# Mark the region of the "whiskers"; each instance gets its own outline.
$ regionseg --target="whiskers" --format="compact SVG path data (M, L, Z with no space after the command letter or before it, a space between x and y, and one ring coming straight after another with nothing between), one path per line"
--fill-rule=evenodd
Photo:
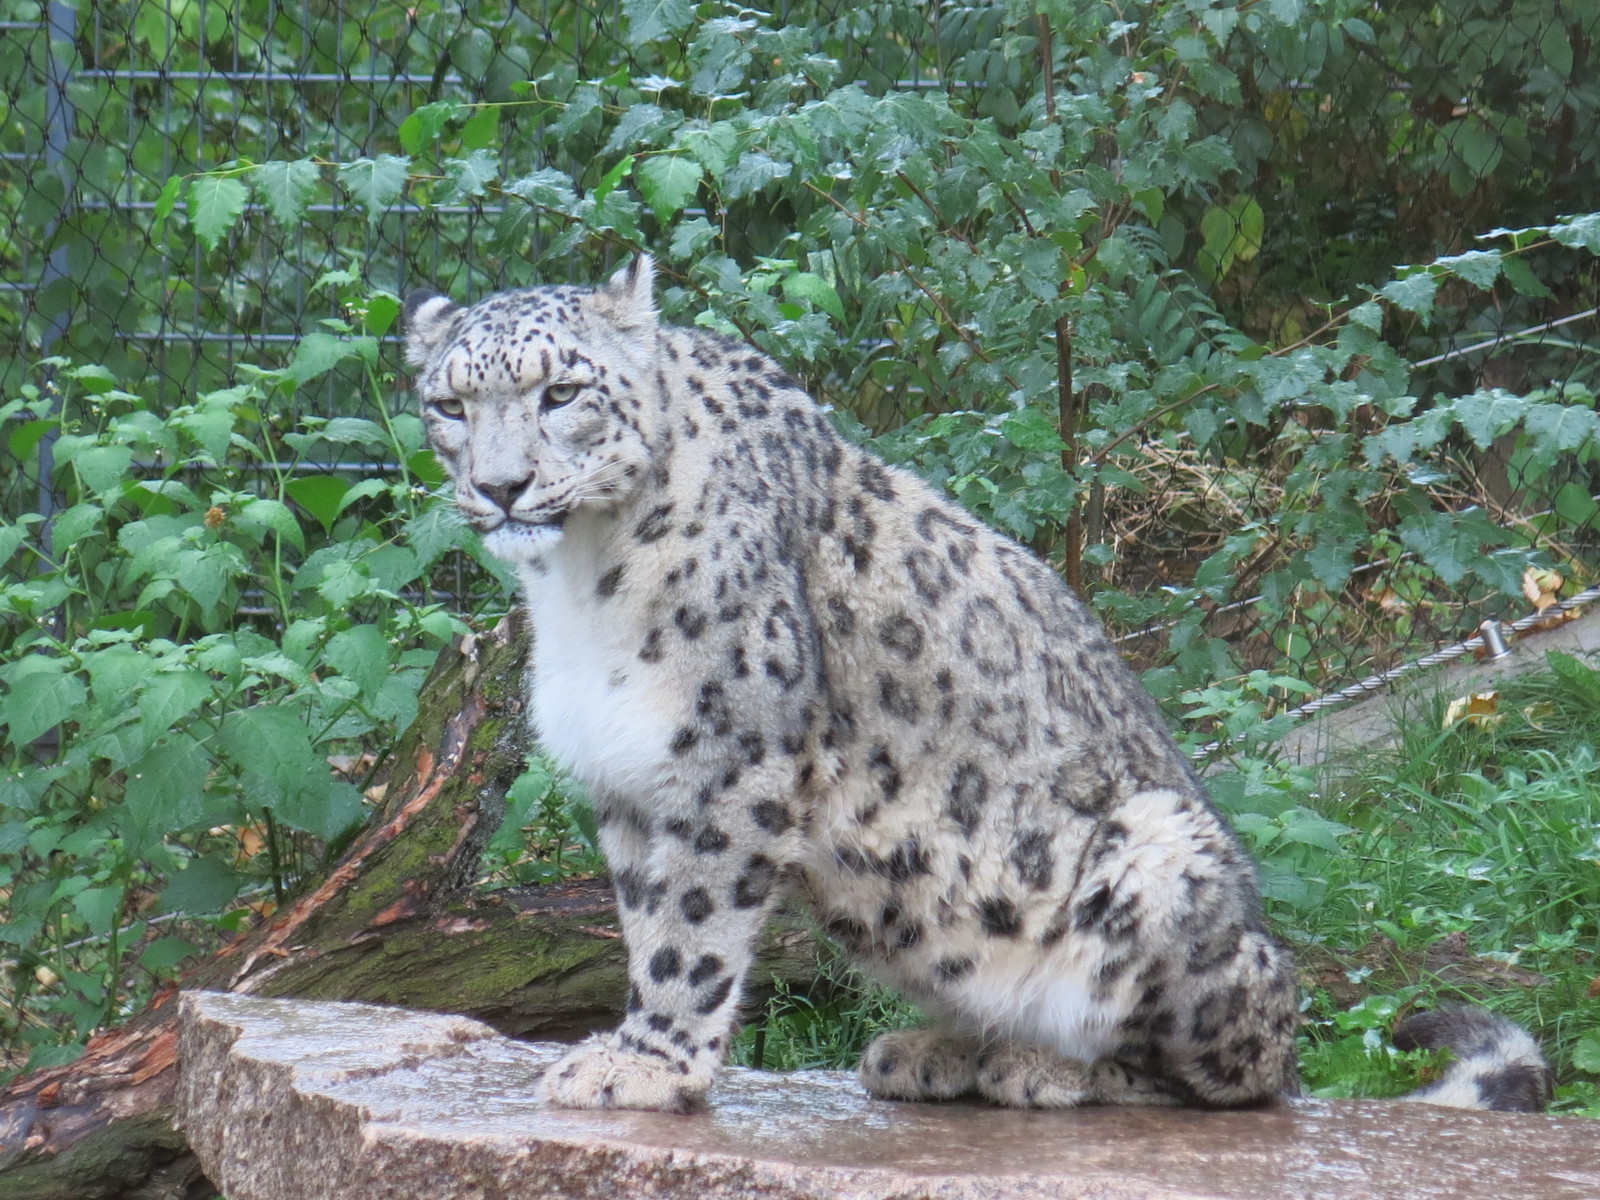
M604 464L574 485L568 499L569 509L591 501L614 499L625 490L622 485L636 473L632 464L619 461L611 461Z

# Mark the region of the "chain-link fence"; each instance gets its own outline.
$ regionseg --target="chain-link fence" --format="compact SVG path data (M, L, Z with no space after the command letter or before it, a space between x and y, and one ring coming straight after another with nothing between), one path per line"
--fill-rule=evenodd
M1038 30L1003 5L809 5L772 16L681 5L482 2L353 5L342 0L0 1L0 208L0 393L50 385L49 356L96 364L158 412L239 380L242 365L282 367L318 321L349 319L350 279L397 296L426 281L468 300L497 287L595 274L629 239L574 241L511 190L474 189L459 167L420 203L393 188L381 205L371 201L402 152L425 135L428 105L489 105L477 145L494 145L501 179L529 180L550 169L596 195L627 144L603 118L599 135L572 116L621 74L657 98L676 85L626 24L667 20L678 6L707 18L791 28L781 53L830 59L869 92L948 90L953 107L1014 121ZM1207 284L1212 302L1245 332L1278 346L1314 339L1337 298L1389 278L1395 265L1473 249L1473 235L1586 210L1600 191L1600 75L1594 68L1600 17L1580 5L1409 0L1398 5L1345 5L1306 36L1289 25L1255 40L1233 31L1241 9L1195 9L1242 82L1237 95L1190 100L1195 138L1224 137L1234 161L1218 185L1150 222L1171 260ZM1259 602L1279 552L1267 536L1205 623L1247 665L1282 665L1329 684L1411 657L1506 611L1506 598L1425 577L1405 545L1362 562L1345 592ZM1445 318L1398 327L1389 336L1421 370L1412 387L1420 397L1494 387L1571 399L1592 384L1600 344L1594 259L1536 246L1517 260L1515 285L1441 299ZM1083 540L1104 550L1085 582L1135 593L1189 585L1204 556L1306 481L1258 444L1222 463L1173 439L1130 439L1119 451L1134 484L1095 490L1083 504ZM1541 542L1561 568L1582 577L1597 561L1595 489L1587 448L1567 462L1536 461L1513 439L1447 448L1459 468L1440 502L1481 507L1494 522ZM341 182L280 221L258 191L213 248L178 226L180 181L233 164L305 161L339 165ZM895 369L893 332L855 342L861 361L836 361L806 379L843 407L856 402L873 432L940 408L910 370ZM46 431L20 426L3 447L5 516L59 508ZM791 204L755 198L708 215L745 266L780 248L795 219ZM335 370L294 402L321 416L358 413L373 400L356 376ZM1125 645L1149 663L1171 652L1131 623ZM370 475L393 465L347 455L321 465ZM1141 16L1131 10L1116 36L1138 40ZM389 332L383 362L399 363Z

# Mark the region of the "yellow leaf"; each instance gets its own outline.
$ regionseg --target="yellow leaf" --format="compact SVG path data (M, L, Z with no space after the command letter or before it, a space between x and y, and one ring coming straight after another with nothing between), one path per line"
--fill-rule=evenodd
M1559 592L1565 582L1564 577L1556 571L1543 568L1527 568L1524 573L1522 581L1522 589L1525 596L1535 607L1537 611L1542 612L1558 603Z
M1455 699L1448 706L1443 723L1443 728L1449 728L1458 723L1473 724L1482 727L1490 727L1502 720L1502 715L1497 713L1498 693L1493 691L1472 694Z

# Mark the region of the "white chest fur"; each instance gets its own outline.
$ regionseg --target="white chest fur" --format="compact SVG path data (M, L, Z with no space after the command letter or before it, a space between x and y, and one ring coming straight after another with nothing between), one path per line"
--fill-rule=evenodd
M672 702L638 657L642 634L626 618L623 599L602 600L597 594L600 531L572 527L546 555L547 573L520 572L534 632L532 703L534 728L542 748L589 788L636 802L645 800L659 783L669 757L668 744L675 725Z

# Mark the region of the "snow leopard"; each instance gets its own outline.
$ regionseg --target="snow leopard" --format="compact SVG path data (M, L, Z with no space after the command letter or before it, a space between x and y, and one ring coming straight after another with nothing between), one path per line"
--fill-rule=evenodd
M927 1027L881 1034L860 1059L859 1080L876 1098L932 1101L973 1095L1006 1106L1062 1108L1088 1104L1246 1106L1296 1092L1300 1000L1292 957L1265 925L1253 864L1171 736L1158 708L1093 616L1041 557L985 525L928 483L845 440L827 413L768 356L737 339L659 321L651 259L640 255L599 287L545 286L498 293L467 308L436 292L414 292L405 303L406 353L429 436L465 519L515 574L534 630L527 698L538 743L586 788L617 896L630 979L621 1026L577 1045L541 1078L542 1097L554 1106L685 1111L700 1106L727 1052L760 930L781 896L802 904L851 959L929 1014ZM1475 1083L1450 1098L1485 1105ZM1480 1075L1499 1059L1463 1056Z

